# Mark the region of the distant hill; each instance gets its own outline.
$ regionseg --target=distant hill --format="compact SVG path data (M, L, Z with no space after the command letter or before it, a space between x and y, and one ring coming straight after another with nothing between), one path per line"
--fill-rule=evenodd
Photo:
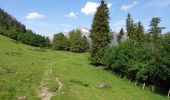
M16 42L20 41L21 42L25 44L26 44L39 47L47 47L48 44L49 46L49 38L47 38L43 36L37 34L33 32L31 31L33 30L28 30L24 27L26 26L20 22L15 18L11 15L6 12L2 9L0 7L0 34L11 38L15 40L16 40Z

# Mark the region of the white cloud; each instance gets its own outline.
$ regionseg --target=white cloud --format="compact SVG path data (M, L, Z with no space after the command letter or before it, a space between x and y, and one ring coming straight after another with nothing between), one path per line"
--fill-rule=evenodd
M81 12L87 15L92 15L96 12L97 8L99 5L98 3L92 2L87 2L85 6L81 9Z
M161 8L165 7L170 6L170 0L153 0L149 2L144 5L144 6L149 7L157 7Z
M116 22L113 24L114 31L119 32L121 28L123 28L125 24L125 21L124 20L120 20Z
M100 4L99 3L91 2L87 2L85 6L81 9L81 12L87 15L92 15L96 12L97 8ZM110 3L108 3L108 8L111 8L112 6L112 4Z
M36 12L32 12L28 14L25 18L29 20L41 19L45 17L43 14L40 14Z
M70 12L67 16L71 18L77 18L77 16L74 12Z
M112 7L112 3L108 3L107 7L108 5L108 8L110 8Z
M126 11L130 9L131 8L132 8L138 4L138 1L135 1L131 4L127 5L123 5L120 9L124 11Z

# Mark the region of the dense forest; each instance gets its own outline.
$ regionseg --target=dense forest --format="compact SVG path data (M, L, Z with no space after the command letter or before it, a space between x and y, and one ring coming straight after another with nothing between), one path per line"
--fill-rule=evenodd
M130 14L127 15L126 24L126 33L123 28L122 28L117 36L116 36L118 44L113 46L109 46L111 34L110 36L109 17L109 10L104 0L102 0L100 6L98 7L93 20L91 32L90 36L92 40L92 46L90 51L91 59L91 63L98 66L99 65L105 65L107 70L111 71L123 77L140 84L140 83L150 85L152 85L154 91L154 86L158 87L162 91L166 91L166 94L169 88L170 90L170 51L170 33L162 34L162 30L166 27L163 27L159 26L161 19L158 17L153 17L150 22L150 26L149 24L150 29L146 32L141 22L135 23L134 22Z
M0 34L11 38L15 40L16 40L16 42L20 41L21 42L25 44L26 44L39 47L50 47L50 41L48 37L43 36L36 34L30 30L27 30L25 26L26 25L24 25L18 21L12 16L8 14L8 13L1 9L0 10Z

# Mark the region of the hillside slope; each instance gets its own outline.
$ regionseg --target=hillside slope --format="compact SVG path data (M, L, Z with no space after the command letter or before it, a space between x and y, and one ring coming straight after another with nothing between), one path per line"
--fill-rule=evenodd
M46 86L49 90L45 91L51 95L48 99L57 100L166 100L167 98L163 96L153 93L147 90L142 90L141 88L137 87L133 84L121 79L106 71L99 67L95 67L89 64L88 57L88 53L81 54L77 54L69 52L57 51L49 50L45 49L41 49L25 45L20 43L16 43L12 40L6 37L0 35L0 100L16 100L20 98L25 98L29 100L34 100L41 99L39 95Z

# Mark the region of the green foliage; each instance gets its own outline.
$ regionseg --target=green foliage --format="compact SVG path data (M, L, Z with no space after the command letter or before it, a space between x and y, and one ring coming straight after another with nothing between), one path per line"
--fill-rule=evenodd
M159 50L160 50L160 46L159 46L161 41L160 38L162 30L163 28L164 30L164 27L160 27L159 25L161 21L161 19L156 17L153 17L150 23L149 36L149 41L151 48L152 46L153 51L156 51L154 52L158 54Z
M168 73L170 70L168 67L170 63L166 63L170 61L168 51L167 53L166 49L162 49L161 54L163 55L159 57L160 56L155 55L155 54L149 46L135 47L133 45L130 41L127 41L120 44L109 49L108 50L102 60L103 60L103 64L107 65L111 70L116 72L117 73L127 77L134 80L138 80L140 82L145 82L149 84L154 84L156 85L161 84L162 81L165 81L165 79L169 78L169 74ZM169 81L167 80L166 80L167 82ZM166 58L165 56L166 53ZM166 45L165 47L167 47Z
M126 27L127 35L129 40L132 41L135 46L141 46L142 44L145 40L145 33L144 28L141 22L139 21L138 23L134 23L133 19L132 18L130 13L128 13L126 21Z
M151 41L155 43L157 41L161 34L161 32L163 28L164 27L159 27L159 22L160 24L161 19L156 17L153 17L150 23L150 31L149 29L150 33L149 31L151 38L152 36Z
M82 43L84 51L87 51L89 48L89 44L88 40L86 36L83 36L82 39Z
M137 36L136 41L136 42L140 44L141 45L144 41L144 39L145 35L144 37L145 33L144 28L140 21L139 21L137 25L136 34L136 38Z
M91 63L95 65L99 65L101 62L102 56L103 58L104 53L106 50L106 49L111 41L111 36L112 36L110 31L109 20L109 10L107 6L107 5L104 0L101 0L100 6L98 7L93 19L92 28L90 32L91 33L90 35L91 41L92 43L90 52L91 58Z
M105 67L111 68L111 66L113 62L116 58L115 58L117 46L113 46L113 47L107 49L105 54L104 55L102 59L102 63L105 65L107 66Z
M26 32L26 29L24 25L17 21L14 17L10 15L6 12L4 11L0 8L0 29L7 30L12 30L16 32L21 32L22 33Z
M51 43L49 37L46 37L45 40L45 45L44 43L45 47L50 48L51 47Z
M83 51L82 42L81 43L82 39L81 36L82 34L80 30L76 30L75 32L74 30L70 32L69 35L70 49L70 51L75 52L82 52Z
M117 36L117 40L118 44L122 42L121 41L123 37L125 34L123 29L122 27L118 35Z
M89 45L87 39L87 37L83 36L82 35L81 31L79 30L74 30L70 32L69 35L70 49L70 51L78 53L84 52L88 50Z
M49 47L49 40L48 43L47 45L46 38L44 36L38 35L34 33L30 30L26 30L25 25L24 25L19 22L13 17L6 12L4 12L1 8L0 11L0 34L11 38L15 40L16 40L16 42L20 41L21 42L25 44L26 44L39 47L47 47L45 46Z
M69 50L73 52L80 53L87 51L89 48L89 44L87 40L87 37L82 35L81 31L79 30L72 30L74 31L70 31L68 35L68 37L67 37L62 33L55 34L53 39L52 46L54 49L59 50Z
M115 46L110 49L108 53L107 51L106 54L104 56L103 60L104 64L108 64L106 65L111 67L111 70L115 71L115 72L124 76L130 77L133 78L130 76L134 76L127 73L130 71L132 71L135 69L132 70L131 65L135 63L133 62L136 61L136 51L131 42L129 41L127 41L122 43L118 46Z
M71 79L70 82L81 85L82 86L88 87L90 85L79 80Z
M106 71L101 67L96 68L88 63L90 63L88 59L89 53L82 53L80 54L63 51L57 51L46 49L45 48L46 52L41 52L38 47L33 47L19 43L19 44L14 43L8 38L0 35L0 66L7 67L13 70L16 70L17 72L13 74L4 72L0 70L0 100L15 100L17 96L25 96L27 100L40 100L36 92L40 91L41 82L43 81L47 82L47 86L49 86L50 91L56 91L58 85L54 77L59 77L62 81L63 85L60 91L54 94L62 94L60 95L56 95L51 98L53 100L85 100L83 99L92 100L110 100L114 99L121 100L140 100L141 98L145 100L166 100L167 97L151 92L147 90L143 90L140 88L133 85L135 84L130 84L126 81L122 80L111 73ZM97 87L103 82L108 83L113 88L105 89L101 89ZM70 79L79 80L85 84L89 83L89 86L85 87L76 83L76 84L70 82ZM18 55L12 56L4 54L8 51L9 52L18 52L23 55ZM47 73L51 73L47 70L51 68L52 70L52 74L44 78Z
M161 54L161 65L164 69L164 70L161 75L165 75L163 76L162 77L163 80L161 80L163 84L166 88L170 88L170 84L169 86L170 82L170 33L166 33L168 34L164 34L166 35L162 37L162 41L161 45L162 47L160 51L161 52L160 56Z
M161 34L162 29L164 29L163 27L159 27L160 19L161 18L155 18L157 17L152 18L150 25L150 30L149 34L145 34L144 32L144 28L141 23L142 22L138 22L138 24L133 24L133 19L132 19L130 14L128 14L128 17L126 21L127 23L127 30L129 39L121 43L120 42L121 37L123 32L122 33L122 28L119 35L118 36L118 40L119 44L108 49L105 54L102 60L102 63L106 65L106 69L107 68L122 76L124 76L130 79L135 80L142 83L144 82L151 85L155 85L165 89L166 90L170 88L170 66L170 55L169 57L170 53L169 54L170 48L170 37L169 33L162 35Z
M62 33L57 33L59 34L55 34L53 39L52 46L54 49L59 50L68 50L69 49L69 45L67 37Z
M126 27L127 35L129 39L134 40L135 38L135 27L134 22L132 18L130 13L128 13L126 21Z

